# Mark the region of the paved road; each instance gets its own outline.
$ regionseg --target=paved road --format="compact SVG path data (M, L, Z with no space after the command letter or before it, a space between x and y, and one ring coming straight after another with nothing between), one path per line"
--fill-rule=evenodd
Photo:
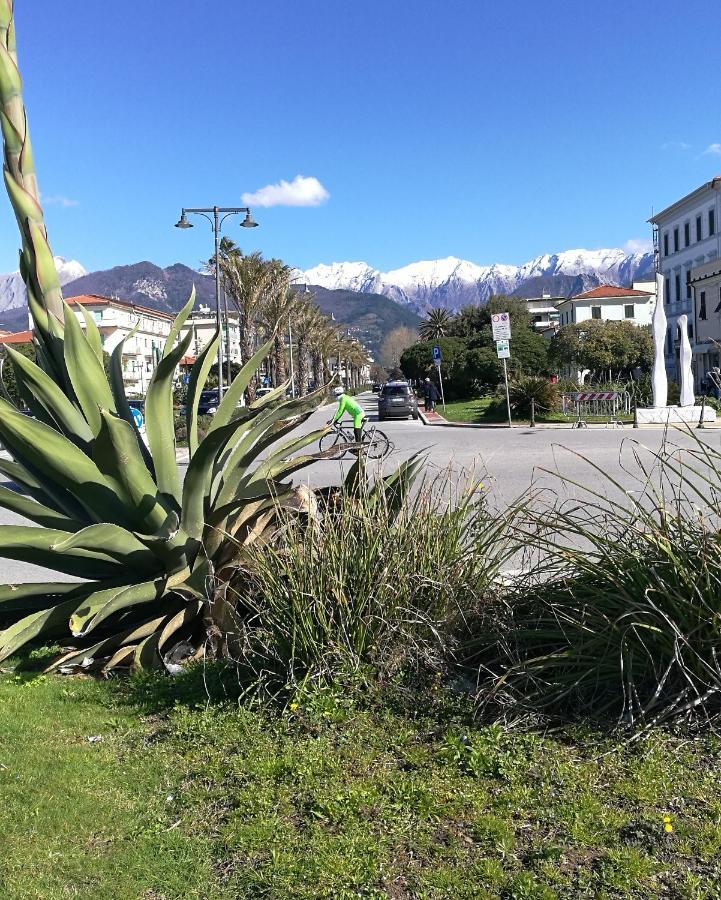
M582 457L590 459L603 471L613 476L628 490L638 489L633 458L635 448L646 459L661 446L664 436L663 428L640 429L591 427L587 429L555 428L504 428L470 429L424 426L420 421L386 421L380 425L395 445L395 450L385 462L386 471L392 470L399 462L417 451L426 451L430 471L450 470L456 478L473 477L484 482L492 492L495 502L500 505L512 502L532 485L563 493L578 493L558 478L544 473L542 469L549 469L568 479L593 487L602 487L607 483ZM316 486L338 483L350 462L328 461L318 462L300 474L299 479ZM0 583L53 579L57 577L39 568L0 559ZM709 446L721 452L721 428L694 432ZM314 413L306 427L317 428L331 416L332 408L326 407ZM374 396L368 395L361 398L372 420L376 420ZM21 523L21 519L0 509L0 524ZM669 438L675 443L689 445L692 439L675 430Z

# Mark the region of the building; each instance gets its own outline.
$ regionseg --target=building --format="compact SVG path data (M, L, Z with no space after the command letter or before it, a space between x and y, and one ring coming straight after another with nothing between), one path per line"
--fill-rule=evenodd
M710 369L721 366L721 256L711 261L690 269L689 280L692 294L693 308L692 318L695 338L692 347L692 368L696 385L698 389Z
M717 176L655 215L649 220L653 226L658 269L665 279L665 300L668 325L665 349L666 367L670 378L679 379L679 340L677 322L680 315L689 315L689 336L693 347L696 340L692 292L691 271L721 258L721 234L718 229L721 216L721 177Z
M563 299L556 304L560 326L592 320L609 321L628 321L637 326L650 326L656 298L654 282L636 282L631 289L608 285L603 285L567 299Z
M211 312L210 308L201 306L198 311L193 313L187 320L181 331L181 339L184 339L190 330L193 334L186 359L187 362L192 362L213 338L217 328L217 323L215 313ZM231 361L235 363L241 363L242 359L240 340L239 318L238 313L228 309L227 326L224 317L223 340L223 359L227 359L226 343L227 339L226 327L229 329L229 353Z
M537 331L541 333L553 333L557 329L559 321L559 314L556 306L566 298L561 297L552 297L549 292L544 292L541 297L526 299L526 305L531 321L532 327Z

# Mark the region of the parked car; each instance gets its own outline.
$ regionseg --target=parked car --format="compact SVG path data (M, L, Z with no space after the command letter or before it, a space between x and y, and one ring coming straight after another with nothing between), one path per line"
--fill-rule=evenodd
M273 388L269 387L261 387L256 390L256 399L259 399L263 397L272 392Z
M201 392L198 405L198 415L213 415L217 410L219 403L219 393L218 389L209 389Z
M388 418L418 418L418 410L417 399L409 384L402 381L392 381L384 384L378 396L378 418L382 421Z
M372 392L377 393L379 393L381 389L381 384L375 381L372 385Z

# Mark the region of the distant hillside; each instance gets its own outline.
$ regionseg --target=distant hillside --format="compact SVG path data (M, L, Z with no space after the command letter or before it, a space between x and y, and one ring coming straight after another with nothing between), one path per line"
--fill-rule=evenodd
M331 290L318 286L308 285L316 305L327 315L333 315L338 324L347 326L353 336L366 344L376 354L385 334L400 326L417 327L421 320L410 308L402 306L385 296L340 289Z
M167 312L177 312L187 300L194 284L197 292L197 303L215 307L215 287L213 278L178 263L164 269L146 260L132 265L120 266L87 274L67 284L63 290L66 297L87 293L113 296ZM332 290L308 285L315 301L323 312L334 317L339 326L346 326L354 336L367 344L371 350L376 352L386 333L400 325L416 326L420 320L412 310L385 296L348 290Z

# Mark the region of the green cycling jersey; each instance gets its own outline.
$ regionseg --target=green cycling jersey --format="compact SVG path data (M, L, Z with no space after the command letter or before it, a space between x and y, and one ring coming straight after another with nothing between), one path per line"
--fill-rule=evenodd
M346 394L342 394L339 399L338 408L333 418L333 422L338 422L346 411L353 419L354 428L361 428L365 415L363 409L357 401L352 397Z

